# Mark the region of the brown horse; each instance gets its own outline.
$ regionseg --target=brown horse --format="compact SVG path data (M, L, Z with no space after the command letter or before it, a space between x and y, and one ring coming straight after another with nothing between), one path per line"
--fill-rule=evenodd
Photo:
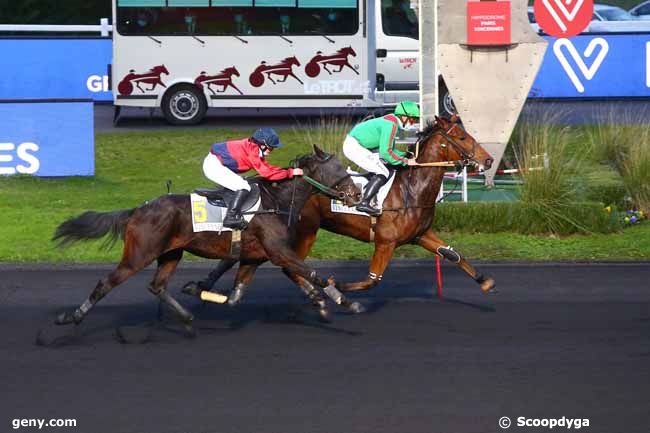
M165 195L137 208L106 213L88 212L64 222L57 228L54 238L64 245L77 241L100 238L110 232L113 241L120 235L124 240L123 256L117 268L99 282L87 300L73 312L64 312L57 317L56 324L80 323L91 308L113 288L157 259L158 267L148 290L170 306L186 324L191 323L193 316L166 291L167 283L182 257L183 250L202 257L214 259L230 257L232 232L193 232L191 203L189 195ZM303 169L305 176L290 180L275 182L258 179L261 196L261 207L267 211L260 211L252 219L247 229L241 233L241 252L239 258L243 263L258 265L268 260L292 274L299 275L321 288L333 283L322 278L299 258L290 246L291 233L284 210L294 210L298 214L312 193L319 189L353 204L360 192L338 159L314 146L314 154L298 158L294 164ZM316 289L305 293L320 310L321 316L327 319L328 313L324 300Z
M367 216L332 212L330 199L321 195L312 196L303 208L296 232L296 240L293 245L298 256L303 258L308 255L316 239L316 234L319 228L367 242L374 242L375 248L367 278L363 281L336 286L343 291L356 291L370 289L378 284L396 248L401 245L416 244L455 263L480 285L481 290L486 293L494 290L495 282L478 271L457 252L432 232L431 227L434 217L436 199L444 176L445 166L426 165L431 163L456 161L461 164L469 164L486 169L490 167L493 159L463 128L455 117L450 120L437 117L435 124L430 125L420 134L419 141L420 150L417 157L418 167L400 169L383 204L383 213L374 220ZM216 269L211 272L207 279L197 283L188 283L184 289L185 293L196 294L203 290L211 290L215 282L237 262L236 260L222 260ZM236 304L241 298L248 281L252 279L255 269L241 262L234 288L230 295L229 304ZM338 303L356 308L339 292L330 289L325 292ZM298 275L285 272L295 282L305 289L311 287L310 283Z

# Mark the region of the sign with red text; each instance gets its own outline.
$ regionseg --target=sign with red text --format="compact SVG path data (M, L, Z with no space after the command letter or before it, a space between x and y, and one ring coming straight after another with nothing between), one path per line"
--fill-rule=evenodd
M594 9L594 0L535 0L534 5L534 10L535 18L541 29L549 35L554 37L563 38L575 36L583 32L588 26L592 18Z
M471 1L467 3L467 44L483 46L508 45L511 43L511 8L510 1Z

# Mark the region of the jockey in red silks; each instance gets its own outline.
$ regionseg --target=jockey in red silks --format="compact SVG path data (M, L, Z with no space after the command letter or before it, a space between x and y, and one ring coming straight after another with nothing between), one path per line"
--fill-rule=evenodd
M203 163L203 171L205 176L212 181L236 193L236 194L223 222L224 226L235 229L244 229L247 225L241 213L241 208L251 188L248 182L239 175L252 169L256 170L261 176L269 180L280 180L297 176L303 175L302 169L298 168L283 169L269 164L265 159L273 150L282 146L276 132L271 128L260 128L249 138L222 142L213 144Z

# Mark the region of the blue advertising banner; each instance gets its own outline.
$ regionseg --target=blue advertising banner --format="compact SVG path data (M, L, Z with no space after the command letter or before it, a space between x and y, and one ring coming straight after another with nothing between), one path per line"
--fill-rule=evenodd
M27 174L37 176L94 176L94 133L93 102L88 100L83 102L46 102L0 103L0 175Z
M541 68L529 94L530 98L551 98L650 97L650 34L614 34L598 35L594 34L562 39L546 37L550 43ZM107 66L112 60L112 41L108 39L0 39L0 94L0 99L89 98L98 101L112 101L112 94L108 86Z
M529 95L532 98L590 98L613 97L650 97L650 34L629 34L621 35L584 35L560 39L548 37L549 45L542 65Z
M112 39L0 39L0 99L29 99L60 98L69 99L88 98L98 101L112 101L112 94L108 86L107 66L112 60Z

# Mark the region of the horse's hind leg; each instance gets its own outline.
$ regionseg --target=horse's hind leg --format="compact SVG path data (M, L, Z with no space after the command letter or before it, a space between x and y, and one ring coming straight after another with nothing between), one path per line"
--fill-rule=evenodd
M233 306L239 304L244 295L245 289L251 282L260 263L256 263L252 264L240 264L235 280L233 289L228 299L228 305Z
M151 293L155 295L163 302L172 308L176 312L183 322L189 324L193 319L192 314L188 311L170 295L167 289L167 282L174 272L183 254L181 249L168 252L158 258L158 267L153 279L148 288Z
M109 292L116 286L120 284L134 274L144 268L146 264L135 266L127 260L123 259L115 270L114 270L105 278L99 281L89 297L85 302L72 313L68 312L61 313L57 318L55 323L61 325L69 324L73 323L78 324L85 318L91 308Z
M455 264L460 268L479 284L481 289L485 293L496 293L494 278L484 276L481 272L478 271L457 252L447 244L436 236L430 229L418 239L418 244L427 250L445 258Z
M217 266L217 267L210 272L207 278L199 282L191 281L185 284L182 289L182 293L192 296L200 296L202 291L211 291L215 283L239 261L236 259L222 259Z

